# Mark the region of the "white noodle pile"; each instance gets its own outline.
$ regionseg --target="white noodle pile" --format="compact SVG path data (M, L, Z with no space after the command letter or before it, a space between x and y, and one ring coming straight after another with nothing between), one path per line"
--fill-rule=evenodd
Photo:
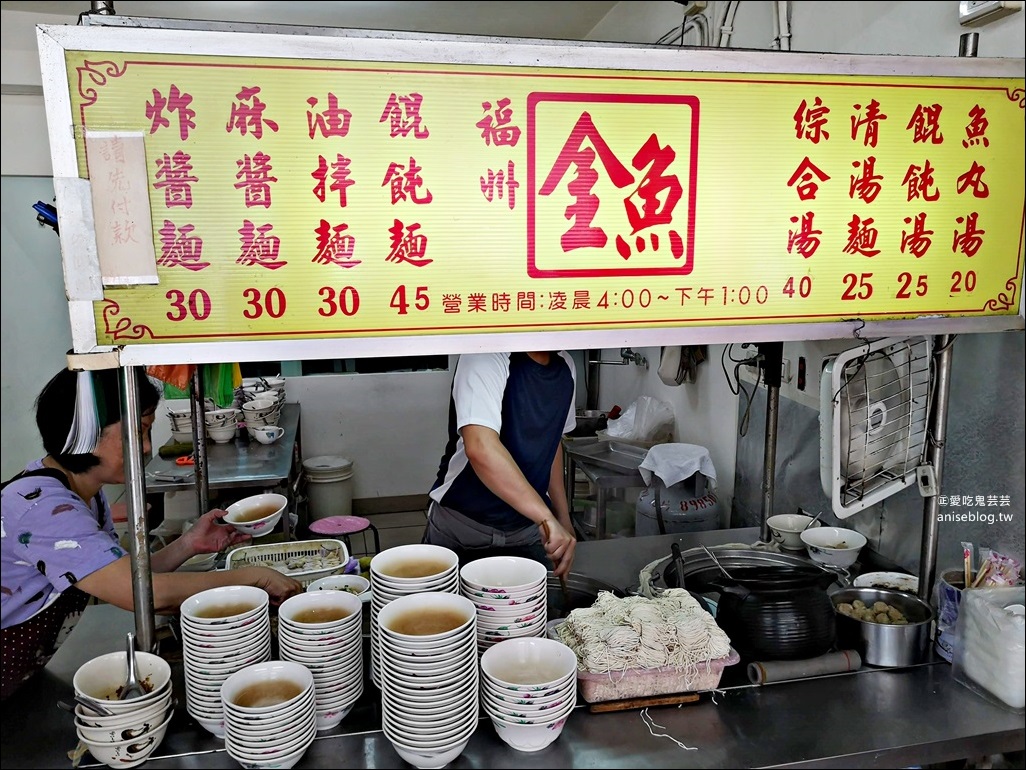
M659 597L649 598L638 596L619 598L606 591L600 592L592 607L573 610L564 622L557 627L557 634L562 642L576 652L579 670L590 673L622 672L629 669L671 667L685 672L686 679L692 680L699 663L723 657L730 653L729 639L706 610L685 589L667 589Z

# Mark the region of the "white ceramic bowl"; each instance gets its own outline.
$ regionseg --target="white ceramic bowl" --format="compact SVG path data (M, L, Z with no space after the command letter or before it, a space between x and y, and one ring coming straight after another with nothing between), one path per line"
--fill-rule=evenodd
M143 651L136 651L137 677L147 692L142 696L120 700L117 694L127 679L127 656L124 650L95 657L80 666L73 676L74 691L103 702L108 709L116 713L124 713L137 710L147 705L151 705L164 696L171 679L171 666L160 656Z
M208 571L214 568L218 554L216 553L204 553L202 554L197 554L191 557L178 567L177 571L186 572L201 572Z
M471 600L457 594L436 592L413 593L393 600L377 614L377 624L382 635L390 639L398 647L404 647L404 641L410 637L416 642L429 642L442 641L464 633L476 623L476 610ZM454 625L431 633L432 625L422 622L429 613L443 619L451 616Z
M272 444L283 437L285 431L281 426L267 424L269 425L247 425L247 430L250 436L259 443L264 445L268 445Z
M238 410L234 408L225 408L212 410L204 412L204 420L207 427L220 427L230 425L234 426L237 423L239 416Z
M347 591L317 591L293 595L281 604L278 610L280 630L285 624L292 631L300 635L306 631L312 631L348 628L362 617L362 600ZM329 617L339 614L343 617Z
M266 611L269 605L269 596L265 590L254 586L221 586L196 593L182 603L180 609L183 621L187 620L199 626L229 626L234 627L243 621Z
M510 724L492 715L491 720L498 736L511 747L521 752L536 752L545 748L559 737L568 716L561 717L558 721L548 724Z
M860 550L867 544L867 538L859 532L850 529L834 527L820 527L807 530L801 533L801 540L805 545L809 555L813 560L826 565L845 568L851 566L857 560Z
M483 676L501 688L520 690L533 690L548 689L563 681L577 670L577 657L573 650L564 644L550 639L535 637L517 637L504 640L487 649L481 657L480 665Z
M359 596L367 592L370 588L370 580L358 575L333 575L315 580L307 587L306 592L313 592L327 590L335 590L344 591Z
M162 709L149 716L135 718L131 724L116 726L94 727L79 723L76 719L76 729L80 738L91 742L111 744L125 741L138 740L159 729L166 726L173 713L169 701Z
M522 592L532 593L540 585L545 585L547 578L547 571L544 565L531 559L512 556L495 556L477 559L466 564L460 570L460 581L470 588L488 592L494 589L505 589L497 592L504 594Z
M238 531L256 537L269 534L280 519L288 503L288 499L284 495L273 493L266 493L245 498L229 506L223 519L229 523Z
M423 585L437 583L458 568L458 555L450 549L430 544L407 544L389 548L376 554L372 559L370 565L372 584L380 583L384 586L400 591L413 589L420 590Z
M113 768L130 768L142 764L156 749L164 738L171 716L169 715L160 726L144 735L117 742L101 742L88 739L79 732L78 737L89 749L90 753L98 760Z
M240 717L258 717L263 714L269 716L289 712L293 706L303 701L313 689L314 685L311 672L303 665L287 661L268 661L243 668L225 679L221 689L221 696L226 712L231 712ZM265 688L269 691L280 688L294 693L287 697L272 703L269 694L266 701L255 701L255 706L238 701L251 688Z
M223 444L230 443L234 438L237 431L237 424L233 423L232 424L223 426L206 426L206 432L207 436L216 443Z
M771 531L772 539L783 549L800 551L805 548L800 536L806 527L813 528L821 526L821 522L817 521L810 525L814 517L797 514L781 514L768 517L767 524Z
M191 443L193 438L191 428L182 430L172 429L171 434L174 441L178 443Z

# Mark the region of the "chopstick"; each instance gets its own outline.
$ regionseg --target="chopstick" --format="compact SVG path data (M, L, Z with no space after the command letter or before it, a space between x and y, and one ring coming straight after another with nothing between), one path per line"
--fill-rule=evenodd
M560 585L564 602L564 609L569 612L570 598L567 582L565 576L559 576ZM540 525L545 539L545 543L547 543L551 536L549 526L547 520L543 520Z

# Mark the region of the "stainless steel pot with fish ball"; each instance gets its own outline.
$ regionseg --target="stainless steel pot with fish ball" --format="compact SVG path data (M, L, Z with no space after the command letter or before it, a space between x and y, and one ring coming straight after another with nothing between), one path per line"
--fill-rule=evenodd
M934 618L934 612L930 605L912 594L894 590L861 588L845 588L831 593L830 598L835 608L838 647L857 650L866 664L876 666L905 666L917 664L924 660L928 647L931 624ZM861 601L868 607L879 601L899 611L908 623L900 625L862 620L843 613L837 608L842 604L852 605L857 601Z

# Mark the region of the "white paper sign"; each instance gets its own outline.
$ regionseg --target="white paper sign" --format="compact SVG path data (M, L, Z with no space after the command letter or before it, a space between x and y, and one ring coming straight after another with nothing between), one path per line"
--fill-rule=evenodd
M88 131L85 142L95 226L96 242L103 285L158 284L149 203L144 139L142 133L125 133Z

